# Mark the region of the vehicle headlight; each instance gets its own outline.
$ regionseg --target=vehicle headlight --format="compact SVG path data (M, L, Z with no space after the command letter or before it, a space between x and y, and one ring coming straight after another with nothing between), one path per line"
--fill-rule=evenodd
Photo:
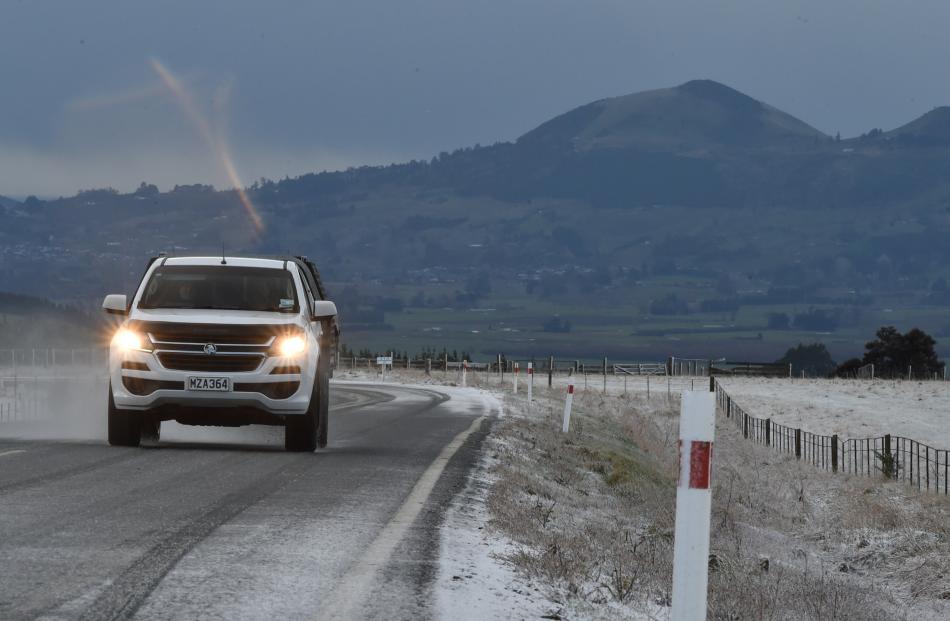
M144 351L148 351L145 341L141 335L134 331L126 328L122 328L114 335L113 342L117 347L123 351L131 351L135 350Z
M293 357L302 354L306 348L306 342L303 336L296 335L282 336L278 341L276 349L279 355L285 357Z

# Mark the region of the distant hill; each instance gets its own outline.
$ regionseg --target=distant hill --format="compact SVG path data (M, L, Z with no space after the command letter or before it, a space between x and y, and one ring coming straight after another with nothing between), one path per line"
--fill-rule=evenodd
M577 108L544 123L510 143L463 149L439 155L430 161L303 176L258 188L259 201L281 203L355 191L371 191L386 187L415 187L450 190L464 196L481 196L510 201L542 198L579 200L596 207L631 207L659 204L701 207L779 205L809 209L888 203L895 200L950 198L950 158L936 153L921 154L913 150L924 144L950 147L946 108L933 111L915 122L888 134L878 131L859 139L836 141L801 120L724 85L708 80L694 80L679 86L601 100Z
M950 107L942 106L930 111L909 123L882 135L883 140L892 140L900 144L908 146L936 146L941 147L950 146Z
M694 80L674 88L655 90L602 100L580 107L547 122L518 139L519 144L545 144L551 147L567 147L579 151L602 149L632 149L674 152L702 151L723 147L779 148L793 146L813 147L817 142L831 140L826 135L796 118L722 84L709 80Z
M680 349L709 338L736 339L730 347L690 350L699 355L762 351L773 360L794 343L769 344L769 333L800 328L802 341L811 342L810 329L844 335L832 351L853 355L881 323L910 318L939 335L950 335L950 187L950 108L938 108L901 127L838 141L774 107L716 82L698 79L679 86L596 101L549 120L511 142L463 148L425 160L257 182L247 192L265 227L256 231L236 191L215 191L208 186L180 186L165 193L147 185L132 194L100 189L0 213L0 288L96 306L104 293L130 291L139 280L145 258L160 253L304 253L315 259L347 313L366 334L412 334L430 344L455 346L455 339L499 339L494 348L513 341L525 352L561 336L531 334L556 315L569 321L578 340L571 351L631 351L631 337L642 355L668 351L667 335ZM454 334L442 331L447 317L462 318L471 311L486 319ZM506 326L482 312L483 307L505 309Z
M19 203L16 201L7 197L0 195L0 210L7 210L19 206Z

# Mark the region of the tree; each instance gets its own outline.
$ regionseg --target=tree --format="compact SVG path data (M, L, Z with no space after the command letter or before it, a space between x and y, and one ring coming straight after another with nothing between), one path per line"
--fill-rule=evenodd
M865 352L862 363L875 365L875 375L882 377L905 376L910 368L915 377L930 377L935 373L942 373L944 364L940 362L934 349L936 342L932 337L918 328L914 328L902 335L894 326L884 326L877 331L875 339L865 344Z
M859 369L863 366L863 360L860 358L851 358L840 364L836 369L834 374L838 377L849 378L854 378L858 376Z
M133 192L133 196L145 198L156 196L160 193L156 185L147 183L143 181L135 192Z
M815 377L824 377L835 371L836 365L825 345L821 343L815 343L807 345L801 343L797 346L789 349L783 357L776 362L783 364L791 364L796 373L804 370L807 375Z

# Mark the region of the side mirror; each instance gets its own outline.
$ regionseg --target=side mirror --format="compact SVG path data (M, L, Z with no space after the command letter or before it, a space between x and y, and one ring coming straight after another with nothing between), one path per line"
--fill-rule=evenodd
M326 300L313 300L313 314L312 319L317 321L335 318L337 315L337 310L334 302Z
M111 294L106 296L102 305L103 310L108 314L125 315L128 313L127 300L127 296L123 294Z

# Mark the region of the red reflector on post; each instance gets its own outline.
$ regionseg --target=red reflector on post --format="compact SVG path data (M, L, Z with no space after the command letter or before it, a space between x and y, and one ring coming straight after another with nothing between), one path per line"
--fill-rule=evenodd
M688 487L694 489L709 489L710 485L710 467L712 446L712 442L696 441L692 441L690 451L689 482Z
M569 394L573 394L574 392L574 387L573 385L569 385L568 388L568 392Z

